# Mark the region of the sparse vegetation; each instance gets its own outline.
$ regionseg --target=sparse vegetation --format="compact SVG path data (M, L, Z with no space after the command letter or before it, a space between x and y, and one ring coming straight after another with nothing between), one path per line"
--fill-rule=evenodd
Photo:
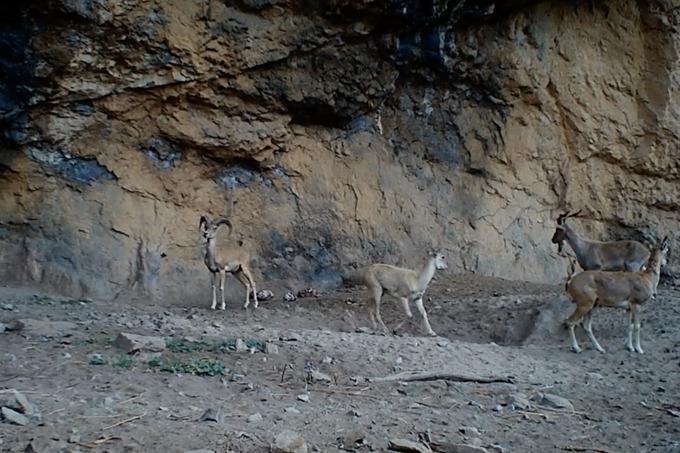
M83 298L79 298L77 299L68 299L62 300L59 302L63 305L84 305L92 302L91 300Z
M230 339L218 342L193 342L182 339L170 338L166 340L166 348L170 351L176 353L186 353L201 352L205 351L210 352L223 352L229 350L235 351L237 339ZM248 349L254 349L263 353L265 346L263 342L255 340L245 340L245 344Z
M193 358L186 362L178 357L165 357L161 358L156 358L151 360L147 363L150 368L165 372L192 374L200 376L205 376L226 375L229 370L218 360L212 360Z
M127 369L131 369L134 364L134 360L130 356L126 354L122 354L113 364L113 366Z

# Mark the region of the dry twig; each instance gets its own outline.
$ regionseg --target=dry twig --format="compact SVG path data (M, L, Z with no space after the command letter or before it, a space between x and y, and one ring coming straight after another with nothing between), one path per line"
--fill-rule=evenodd
M99 439L92 442L88 442L76 441L72 443L76 444L76 445L91 449L95 448L104 443L108 442L112 440L121 440L122 438L118 436L107 436L109 437L104 437Z
M102 430L107 430L121 425L130 422L141 419L142 418L147 415L147 412L144 412L143 414L136 416L130 418L119 422L109 426L102 428Z

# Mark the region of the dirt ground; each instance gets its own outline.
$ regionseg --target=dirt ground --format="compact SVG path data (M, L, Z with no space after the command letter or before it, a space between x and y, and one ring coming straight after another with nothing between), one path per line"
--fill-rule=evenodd
M7 452L148 452L153 451L182 452L196 450L221 452L314 451L389 451L390 442L412 441L420 451L467 452L680 452L680 326L680 292L661 286L657 300L643 310L642 344L645 355L630 354L625 348L626 316L624 310L602 309L595 314L594 331L607 354L595 352L579 327L582 354L571 353L567 333L560 323L572 308L561 287L439 273L426 294L426 307L438 338L426 338L417 311L398 337L370 333L366 306L367 292L359 287L283 303L280 293L256 309L242 310L241 296L231 297L226 311L210 311L208 299L169 305L76 300L5 287L0 289L0 381L0 404L25 417L18 426L6 417L0 424L0 450ZM128 355L116 340L120 332L164 338L166 347L161 353ZM403 316L396 300L383 303L383 320L395 326ZM284 432L288 432L293 446L284 447ZM424 376L435 373L433 380L407 380ZM26 397L22 406L13 390Z

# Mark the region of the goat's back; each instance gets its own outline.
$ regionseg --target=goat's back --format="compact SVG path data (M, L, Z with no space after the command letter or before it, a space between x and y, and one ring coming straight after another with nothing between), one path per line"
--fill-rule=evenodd
M584 271L572 277L567 284L567 291L575 302L595 302L599 305L618 306L627 301L631 303L641 303L650 298L653 292L651 275L647 271L639 272L615 272L599 271Z
M621 271L628 270L639 271L646 265L650 257L650 251L646 246L639 242L631 240L623 240L625 241L607 242L600 243L600 258L602 270L615 271Z

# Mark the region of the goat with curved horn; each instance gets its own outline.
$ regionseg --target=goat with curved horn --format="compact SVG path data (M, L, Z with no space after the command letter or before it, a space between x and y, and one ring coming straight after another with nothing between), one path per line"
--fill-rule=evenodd
M628 240L607 242L587 240L581 237L566 224L566 218L575 217L582 211L562 214L558 217L556 229L551 241L558 245L558 252L562 254L564 240L570 245L581 268L585 270L624 271L640 271L646 264L650 256L650 252L646 246L638 241Z
M221 225L226 225L229 229L228 235L230 235L233 229L231 222L227 218L222 218L212 221L209 216L203 214L200 218L199 228L203 228L203 235L206 240L206 247L204 261L210 272L213 295L211 308L215 310L217 302L217 290L218 278L222 298L220 307L223 311L226 307L224 285L227 273L231 273L245 286L246 294L244 308L249 306L251 290L254 298L254 306L258 308L257 291L250 269L250 254L243 248L239 246L233 246L216 248L216 234Z

